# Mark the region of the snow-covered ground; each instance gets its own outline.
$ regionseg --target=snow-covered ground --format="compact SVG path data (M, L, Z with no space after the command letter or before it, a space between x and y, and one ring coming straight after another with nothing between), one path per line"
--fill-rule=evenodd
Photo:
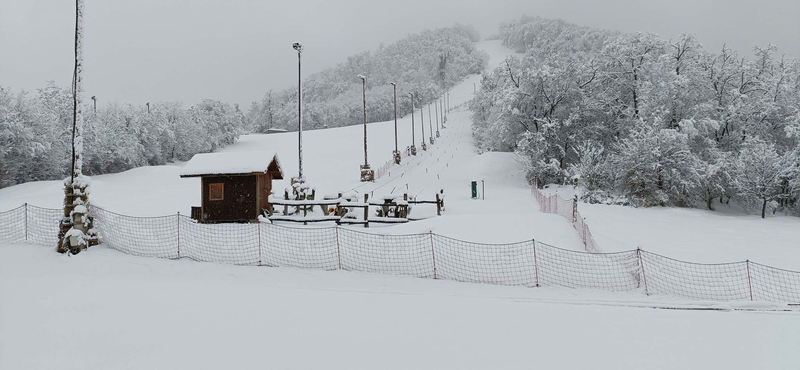
M759 215L747 214L741 209L734 209L725 205L717 205L717 212L699 209L668 207L636 208L623 206L579 203L578 207L581 214L586 220L596 241L605 253L640 248L674 258L701 263L719 263L749 260L785 269L800 271L800 218L780 215L761 219ZM574 193L572 187L552 186L543 192L550 194L557 193L569 200Z
M49 246L0 244L0 369L141 369L291 368L396 369L451 368L455 369L518 368L610 369L629 368L664 369L790 369L800 364L800 312L786 306L757 303L726 305L643 296L638 292L617 294L571 289L509 287L350 272L235 266L134 257L100 246L73 258L55 254ZM447 128L432 149L408 160L374 183L358 183L358 166L363 159L361 126L305 132L305 176L322 194L351 190L376 196L404 191L430 199L438 189L446 189L446 215L401 225L371 228L371 232L404 233L427 231L473 241L498 243L534 239L569 249L583 250L571 225L560 216L538 213L520 165L510 153L475 153L468 112L462 109L449 114ZM670 256L704 262L749 259L800 270L797 247L800 220L784 217L761 219L682 209L641 209L580 204L581 210L603 250L612 251L640 247ZM183 164L139 168L122 173L94 177L92 201L112 211L139 216L185 213L199 202L199 180L178 178ZM296 173L296 134L248 135L222 151L277 151L288 179ZM0 211L27 203L58 209L62 200L59 181L29 183L0 190ZM369 160L375 169L392 158L394 122L369 124ZM471 76L451 92L452 106L468 101L480 76ZM492 54L492 67L510 52L494 41L478 45ZM486 180L486 200L470 200L469 181ZM399 120L401 146L410 145L411 117ZM417 125L417 145L422 139Z
M654 301L637 294L616 294L548 288L518 288L349 272L332 272L261 267L243 267L127 256L101 246L73 258L56 254L51 248L33 245L3 245L0 261L0 369L231 369L254 368L287 369L610 369L792 369L800 363L800 312L754 312L734 310L714 311L687 310L701 306L673 301Z
M446 129L440 128L441 137L426 151L421 151L422 135L418 109L415 119L415 133L419 156L406 158L402 165L393 167L389 173L374 183L359 183L359 165L363 164L363 125L304 132L304 174L310 183L321 195L342 192L370 193L373 198L392 193L408 192L412 196L432 200L440 189L444 189L446 196L446 212L444 216L392 227L374 227L373 231L391 233L433 232L469 241L501 243L534 239L564 248L582 250L580 241L570 225L558 216L539 213L529 193L522 168L510 153L477 154L471 134L470 114L464 106L447 115ZM93 203L108 210L132 216L159 216L178 212L189 214L191 206L200 204L199 178L179 178L184 162L172 165L143 167L120 173L93 177L91 198ZM224 148L220 152L276 151L287 178L272 185L279 197L289 183L289 178L297 174L297 133L244 135L237 143ZM62 202L61 184L57 180L28 183L0 190L0 210L12 209L26 202L42 207L59 208ZM368 154L370 163L375 170L391 159L394 148L394 121L368 124ZM474 85L480 83L481 76L473 75L450 91L451 107L469 102L473 95ZM490 54L490 66L498 65L511 52L496 41L479 42L478 47ZM402 150L412 142L411 116L398 118L398 139ZM478 201L470 199L470 181L486 180L486 201ZM435 109L424 106L425 140L431 135L430 127L436 128ZM413 217L436 215L433 205L421 205L411 212ZM401 98L406 94L401 85L397 94Z

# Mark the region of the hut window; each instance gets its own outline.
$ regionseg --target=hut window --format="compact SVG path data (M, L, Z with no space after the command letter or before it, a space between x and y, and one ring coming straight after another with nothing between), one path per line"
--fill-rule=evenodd
M212 183L210 184L209 185L209 200L212 201L220 201L224 200L224 183Z

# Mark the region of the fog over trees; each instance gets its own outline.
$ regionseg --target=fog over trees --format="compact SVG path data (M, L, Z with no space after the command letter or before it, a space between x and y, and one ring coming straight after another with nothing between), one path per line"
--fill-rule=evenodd
M408 92L416 92L418 100L415 106L430 102L468 75L481 72L488 62L488 55L475 49L474 42L481 39L473 27L458 25L452 27L435 29L411 35L394 43L380 47L374 52L365 52L349 57L347 61L336 66L303 78L304 128L311 129L352 125L363 122L361 81L357 75L366 75L367 122L378 122L392 119L394 112L392 82L398 83L398 116L410 112L411 106L410 101L406 96ZM253 102L247 116L254 132L264 132L271 127L296 131L297 89L295 85L279 92L269 91L260 102Z
M656 205L701 206L714 210L715 203L736 199L764 213L779 210L798 211L800 176L800 61L786 58L772 45L756 46L754 58L744 58L725 46L720 50L706 50L690 33L668 41L647 33L625 34L579 26L556 20L524 17L501 25L498 38L525 57L511 57L483 78L483 85L472 102L474 134L482 150L515 151L528 168L529 176L537 176L544 182L566 183L576 179L587 189L582 196L590 202L619 202L647 206Z

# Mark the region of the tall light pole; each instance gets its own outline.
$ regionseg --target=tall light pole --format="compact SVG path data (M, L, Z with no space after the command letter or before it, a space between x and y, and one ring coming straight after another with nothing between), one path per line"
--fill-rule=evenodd
M361 181L374 181L374 172L370 168L368 163L367 148L367 127L366 104L366 97L365 93L366 85L366 77L362 75L357 75L362 81L363 107L364 137L364 165L360 166L361 174Z
M439 126L439 110L438 105L436 101L435 100L433 105L434 105L436 115L436 122L437 126L436 135L437 138L440 137Z
M298 129L298 165L299 163L298 177L292 179L292 184L299 182L304 183L302 155L302 94L301 71L301 54L303 50L303 46L299 43L295 42L292 46L297 52L298 58Z
M421 121L422 141L422 150L427 150L427 146L424 133L424 107L421 107L420 111Z
M394 160L396 164L401 164L401 157L398 146L398 141L397 118L397 91L395 82L389 82L393 86L394 98L394 119L395 149L393 153Z
M446 112L444 108L443 97L439 99L440 109L440 110L442 113L442 127L443 129L445 128L446 118L447 120Z
M412 143L410 149L410 154L412 155L416 155L417 151L415 145L415 136L414 109L414 94L410 92L408 92L411 101L411 105L412 113L411 111L412 125Z
M430 144L432 145L434 144L434 140L432 126L431 112L430 108L430 104L428 105L429 111L429 126L430 138L429 136Z

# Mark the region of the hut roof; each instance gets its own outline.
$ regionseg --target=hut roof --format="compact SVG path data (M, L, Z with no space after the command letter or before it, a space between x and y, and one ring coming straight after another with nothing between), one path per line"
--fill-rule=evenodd
M266 152L252 151L250 152L230 152L197 154L187 163L181 172L180 177L194 177L216 175L245 175L271 173L274 179L283 179L283 172L275 152Z

